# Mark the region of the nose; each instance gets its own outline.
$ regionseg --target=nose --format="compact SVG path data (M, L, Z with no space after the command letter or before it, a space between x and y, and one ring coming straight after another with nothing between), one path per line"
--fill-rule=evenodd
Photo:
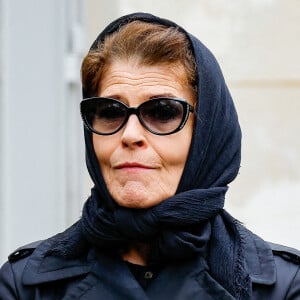
M132 149L136 148L143 147L146 145L145 133L145 129L140 122L138 118L135 114L131 114L129 118L123 129L121 140L122 143L124 147L132 148Z

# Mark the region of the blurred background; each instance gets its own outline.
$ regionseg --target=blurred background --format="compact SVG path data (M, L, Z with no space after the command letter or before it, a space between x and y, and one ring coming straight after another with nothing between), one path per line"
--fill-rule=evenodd
M44 239L66 228L80 217L82 204L88 196L91 184L85 167L83 131L79 113L79 104L81 97L80 74L80 64L91 43L107 23L124 14L139 11L150 12L177 22L198 37L217 57L237 107L243 132L243 158L239 176L231 186L227 198L226 209L249 228L267 240L300 248L300 116L300 2L296 0L232 0L166 0L162 1L118 0L0 0L0 263L4 262L8 254L17 247L35 240Z

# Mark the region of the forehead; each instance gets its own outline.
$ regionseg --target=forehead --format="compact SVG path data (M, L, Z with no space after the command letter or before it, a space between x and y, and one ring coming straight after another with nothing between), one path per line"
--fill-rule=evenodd
M118 94L139 97L158 95L160 94L164 95L167 94L172 95L175 97L180 97L191 98L192 90L187 82L187 76L182 65L174 64L169 65L165 64L154 65L148 66L139 64L136 60L121 60L113 63L107 68L103 74L99 83L98 96L115 96Z

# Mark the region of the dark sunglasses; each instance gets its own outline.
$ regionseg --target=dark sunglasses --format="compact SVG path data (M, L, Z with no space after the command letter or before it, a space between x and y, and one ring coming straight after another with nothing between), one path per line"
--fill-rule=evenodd
M143 103L137 107L129 107L122 102L112 98L96 97L83 99L80 105L82 119L86 127L93 132L100 135L111 135L119 131L126 123L131 115L135 113L143 127L152 133L158 135L168 135L179 131L184 127L188 118L190 112L194 112L194 107L182 99L164 97L151 99Z

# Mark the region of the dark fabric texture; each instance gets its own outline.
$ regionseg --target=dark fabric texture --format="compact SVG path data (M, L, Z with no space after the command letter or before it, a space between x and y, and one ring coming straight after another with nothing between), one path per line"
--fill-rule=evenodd
M74 259L45 255L57 240L56 236L38 243L30 244L17 249L9 256L9 260L0 268L0 299L7 300L73 299L97 299L114 300L135 299L139 300L162 299L182 300L199 299L212 300L219 299L224 300L235 299L208 273L206 260L200 256L193 259L163 265L157 276L145 290L140 286L129 270L127 264L111 252L107 254L102 251L96 251L92 246L81 256ZM247 264L252 282L252 300L259 300L263 299L274 300L282 299L291 300L300 299L300 252L294 249L274 244L269 244L249 231L244 229L244 238ZM294 238L298 238L297 231Z
M251 295L251 283L246 267L243 241L242 226L223 209L228 184L237 176L240 165L241 141L241 133L235 108L218 63L209 50L197 39L172 22L147 14L138 13L122 17L109 25L99 36L93 44L92 49L107 35L113 32L123 25L136 19L148 22L177 27L184 32L190 41L198 69L198 94L195 126L191 145L187 161L176 194L153 208L142 210L127 209L118 206L111 197L107 189L94 152L91 134L85 129L86 157L87 166L94 185L90 197L85 204L81 219L72 227L72 235L69 230L67 235L61 234L57 239L55 244L48 253L66 257L79 256L88 243L100 249L114 249L122 247L133 241L147 242L151 245L150 260L154 262L181 260L188 259L196 255L202 255L207 258L212 276L230 292L237 299L249 299Z

